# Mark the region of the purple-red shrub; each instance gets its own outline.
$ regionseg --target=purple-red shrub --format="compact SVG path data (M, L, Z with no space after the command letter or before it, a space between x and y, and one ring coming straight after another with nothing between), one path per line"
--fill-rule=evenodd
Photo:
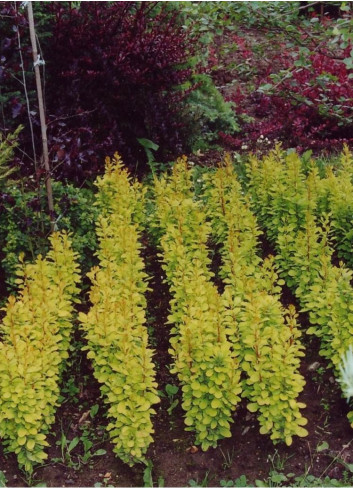
M1 34L0 45L0 89L1 108L0 129L3 131L13 129L19 124L15 119L19 120L23 114L26 115L26 105L25 94L23 88L23 82L21 60L20 53L22 56L23 66L28 80L32 66L31 50L28 43L24 38L24 33L28 28L27 20L23 10L19 11L15 2L3 2L0 2L0 29Z
M60 164L60 173L71 178L81 178L98 171L106 155L118 150L127 162L134 165L144 160L144 152L137 142L137 138L148 138L162 147L168 152L182 152L188 129L183 122L183 100L188 90L179 87L189 81L192 71L188 62L193 50L186 33L178 25L175 14L169 12L155 2L81 2L79 10L64 3L51 1L51 8L54 15L52 35L47 46L46 53L49 82L47 86L47 106L50 119L49 130L53 161Z
M184 107L184 99L194 86L190 79L194 69L191 60L196 39L190 40L186 31L182 29L175 10L159 2L81 2L78 9L70 2L38 2L33 5L37 32L45 61L45 97L50 157L56 177L79 181L96 174L103 166L105 156L117 150L132 167L142 169L146 159L145 151L138 143L137 138L148 138L165 150L164 156L182 152L185 148L192 127ZM21 49L37 155L42 154L36 90L26 8L18 2L0 2L0 25L2 36L0 43L0 75L1 93L0 131L13 131L20 123L25 126L20 135L21 150L17 162L26 174L33 172L33 147L24 88L18 34L21 41Z
M233 138L220 133L220 137L226 144L235 148L239 148L247 142L253 149L261 139L280 140L288 147L295 147L299 150L311 148L315 150L331 149L341 147L344 142L353 142L353 86L352 82L353 70L347 68L343 59L349 53L342 53L342 59L335 59L328 51L322 50L310 54L306 60L300 64L296 63L299 58L299 49L294 52L283 51L272 61L284 71L281 79L280 75L274 80L269 77L259 80L255 91L249 95L238 93L233 96L232 100L237 106L236 110L246 112L254 118L254 122L245 124L243 128L244 132L242 138ZM270 83L273 87L268 91L262 91L260 87Z

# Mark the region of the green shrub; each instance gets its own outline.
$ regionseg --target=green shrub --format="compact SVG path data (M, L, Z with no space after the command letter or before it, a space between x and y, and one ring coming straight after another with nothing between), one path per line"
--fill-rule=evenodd
M43 187L37 192L21 181L12 181L3 188L0 217L0 242L3 243L2 250L3 255L2 262L2 267L6 277L6 282L9 290L13 290L15 286L15 274L19 254L23 252L25 260L33 260L39 253L44 254L48 251L48 245L47 236L50 229L50 219L43 209L46 209L46 192ZM72 232L72 244L74 249L79 255L79 260L83 273L87 273L90 268L95 262L93 254L96 248L96 238L94 230L94 223L99 210L93 205L94 195L92 189L75 187L71 184L64 184L60 182L53 182L53 191L57 230L65 229Z

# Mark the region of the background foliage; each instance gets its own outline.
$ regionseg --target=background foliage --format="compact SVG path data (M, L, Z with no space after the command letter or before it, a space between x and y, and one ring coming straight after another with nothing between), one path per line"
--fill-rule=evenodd
M287 147L329 151L351 142L353 98L351 80L353 75L352 48L353 29L350 5L335 2L34 2L36 27L41 55L45 62L41 67L43 77L52 175L63 183L54 185L57 225L77 230L77 250L91 254L95 246L88 230L92 219L90 183L103 168L104 157L118 150L132 171L141 174L161 167L181 153L223 147L244 151L251 149L263 153L279 140ZM13 172L13 179L2 183L0 233L4 244L3 265L11 276L17 253L22 250L30 257L43 250L42 241L49 231L44 195L39 122L26 10L20 2L4 2L0 3L0 27L3 35L0 46L0 129L8 150L2 150L1 168L7 179ZM24 127L14 134L20 124Z

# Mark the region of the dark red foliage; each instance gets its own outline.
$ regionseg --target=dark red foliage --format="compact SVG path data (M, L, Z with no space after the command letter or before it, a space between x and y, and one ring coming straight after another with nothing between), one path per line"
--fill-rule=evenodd
M93 176L103 168L105 156L119 151L127 164L142 171L146 158L145 152L136 138L148 138L164 149L164 156L160 152L156 157L167 157L185 150L191 125L184 110L184 99L194 86L190 81L193 69L190 62L197 39L190 40L187 32L180 27L175 10L161 2L80 2L80 8L74 8L70 2L34 2L34 13L36 27L45 63L45 95L49 149L55 176L81 182L87 177ZM2 37L0 41L0 71L1 97L0 131L12 131L20 124L24 125L20 145L22 152L16 160L24 173L33 172L33 144L28 122L28 111L22 82L23 78L18 36L19 32L30 109L34 132L37 157L41 154L41 144L36 92L26 10L19 2L0 2L0 25Z
M245 138L231 137L220 134L221 139L228 145L235 148L239 148L247 142L253 149L262 139L277 140L282 141L288 147L295 147L299 150L311 148L317 150L339 148L345 142L353 142L353 86L352 81L353 71L347 68L343 59L349 53L343 53L341 59L335 59L325 50L321 48L320 52L314 52L300 65L294 64L299 57L299 53L290 53L285 50L272 61L283 70L288 70L288 75L279 82L272 83L276 88L269 93L256 90L250 96L238 91L231 100L238 106L236 110L244 112L254 117L254 123L244 124ZM268 77L258 81L258 87L273 81Z
M166 11L155 2L82 2L79 10L60 2L50 2L54 15L53 35L47 47L48 70L50 79L47 89L47 104L51 121L50 125L51 145L53 159L64 163L61 167L61 174L73 178L96 173L102 166L104 156L118 150L127 162L134 165L144 159L144 153L137 143L137 138L148 138L170 152L182 152L186 129L182 123L182 103L187 91L176 88L190 79L191 71L188 61L193 49L186 34L177 24L175 15Z
M32 68L32 63L31 50L28 42L26 42L24 34L28 29L28 24L24 9L19 9L20 3L2 1L0 4L0 26L1 30L0 49L0 85L1 89L0 94L2 109L2 116L0 120L0 128L3 132L12 127L9 127L4 114L8 113L10 119L17 119L14 123L14 128L19 124L20 115L26 115L26 107L25 96L23 92L23 84L21 61L22 55L23 67L27 77L31 75L28 73Z
M234 44L236 44L238 53L244 58L251 58L253 54L248 44L247 40L240 36L234 33L231 37Z

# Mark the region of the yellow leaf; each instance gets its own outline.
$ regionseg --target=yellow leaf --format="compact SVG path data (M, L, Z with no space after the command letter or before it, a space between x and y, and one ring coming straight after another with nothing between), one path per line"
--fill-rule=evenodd
M304 437L308 435L308 431L306 429L299 426L296 429L296 434L300 437Z
M35 445L35 441L32 439L28 440L28 441L26 445L26 448L31 451L31 449L32 451Z

